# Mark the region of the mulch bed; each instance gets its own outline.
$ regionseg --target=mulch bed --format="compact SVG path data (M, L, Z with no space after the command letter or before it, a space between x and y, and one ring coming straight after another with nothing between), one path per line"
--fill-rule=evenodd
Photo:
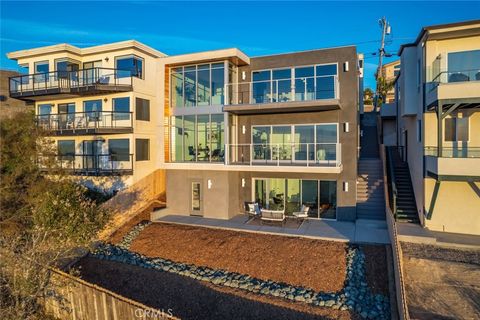
M81 260L74 266L80 270L81 277L87 281L154 308L166 310L170 308L175 316L184 319L294 319L360 319L357 315L350 312L310 306L303 303L291 302L278 298L257 295L230 288L219 287L168 272L160 272L153 270L115 262L86 257ZM157 246L162 244L158 241Z
M381 294L387 296L389 295L389 285L387 259L387 252L385 246L379 245L378 246L372 245L362 245L361 248L365 254L365 270L366 274L367 282L370 288L374 294Z
M261 279L287 283L292 285L301 286L324 292L335 292L342 289L345 281L346 265L345 253L347 245L344 243L293 237L280 236L197 227L176 225L160 223L154 223L143 230L131 245L130 250L151 257L160 257L178 262L210 267L248 275Z
M406 242L402 242L401 245L403 255L414 258L440 260L480 265L480 250L470 249L459 249L447 248L431 245L410 243Z

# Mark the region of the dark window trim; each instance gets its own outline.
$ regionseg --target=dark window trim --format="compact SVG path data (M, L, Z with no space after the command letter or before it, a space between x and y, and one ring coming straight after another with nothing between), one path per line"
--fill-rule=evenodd
M116 70L121 70L117 68L117 60L120 59L131 57L134 57L139 59L142 60L142 68L141 73L142 77L132 76L133 77L144 80L145 78L145 59L142 57L135 54L126 54L128 55L115 56L114 59L114 66Z
M136 138L135 141L135 161L150 161L150 139L140 138ZM147 143L146 149L147 155L146 153L146 158L142 159L139 159L139 154L137 146L138 146L138 143L140 140L148 142Z

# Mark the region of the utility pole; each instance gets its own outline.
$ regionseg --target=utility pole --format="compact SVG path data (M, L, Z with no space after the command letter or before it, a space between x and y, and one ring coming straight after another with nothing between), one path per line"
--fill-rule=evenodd
M379 78L384 78L383 67L383 58L385 54L385 39L386 35L391 33L390 32L391 28L385 17L383 17L383 18L379 20L379 24L382 30L381 47L380 45L379 52L379 61L376 76L377 83L375 97L375 110L377 109L378 105L378 100L380 92L379 83Z

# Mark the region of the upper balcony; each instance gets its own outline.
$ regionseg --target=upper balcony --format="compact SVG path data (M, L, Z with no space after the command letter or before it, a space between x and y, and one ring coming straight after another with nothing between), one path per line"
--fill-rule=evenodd
M55 135L83 135L100 134L133 133L133 119L132 112L104 111L91 111L89 112L84 112L66 113L39 115L36 116L37 126L50 132Z
M480 180L480 147L442 147L440 154L437 146L427 146L424 151L425 159L425 167L427 174L437 179L442 180L462 181L465 180Z
M100 94L132 91L133 87L133 79L130 70L123 70L107 68L92 68L73 71L57 71L17 76L9 78L9 92L11 97L23 100L38 101L49 99L53 96L60 98L66 98L83 95Z
M426 107L430 108L436 106L439 100L448 101L450 102L455 101L461 102L462 100L466 102L479 100L476 103L480 102L480 70L476 69L477 70L449 71L444 71L437 74L431 82L426 83L425 98Z
M339 95L339 84L337 75L323 75L319 76L311 76L279 79L273 80L261 80L249 82L231 83L226 85L226 103L223 110L229 112L236 114L248 114L267 113L290 112L315 111L333 110L340 108Z

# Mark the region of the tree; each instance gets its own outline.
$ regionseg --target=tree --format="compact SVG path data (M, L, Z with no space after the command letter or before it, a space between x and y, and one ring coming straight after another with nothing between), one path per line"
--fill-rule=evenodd
M373 99L374 93L372 89L370 88L365 88L363 94L363 100L364 104L369 105L371 105L373 103Z
M394 81L389 81L384 77L379 77L377 80L378 93L379 95L377 105L379 108L386 100L386 99L388 92L392 90L394 86Z
M11 118L3 120L0 124L1 143L0 184L0 283L0 319L45 319L39 301L46 293L50 286L50 267L55 266L72 255L75 248L88 246L97 233L105 224L109 217L109 213L88 197L89 191L74 181L56 165L52 143L35 124L33 113L19 113ZM45 176L45 168L50 174Z

